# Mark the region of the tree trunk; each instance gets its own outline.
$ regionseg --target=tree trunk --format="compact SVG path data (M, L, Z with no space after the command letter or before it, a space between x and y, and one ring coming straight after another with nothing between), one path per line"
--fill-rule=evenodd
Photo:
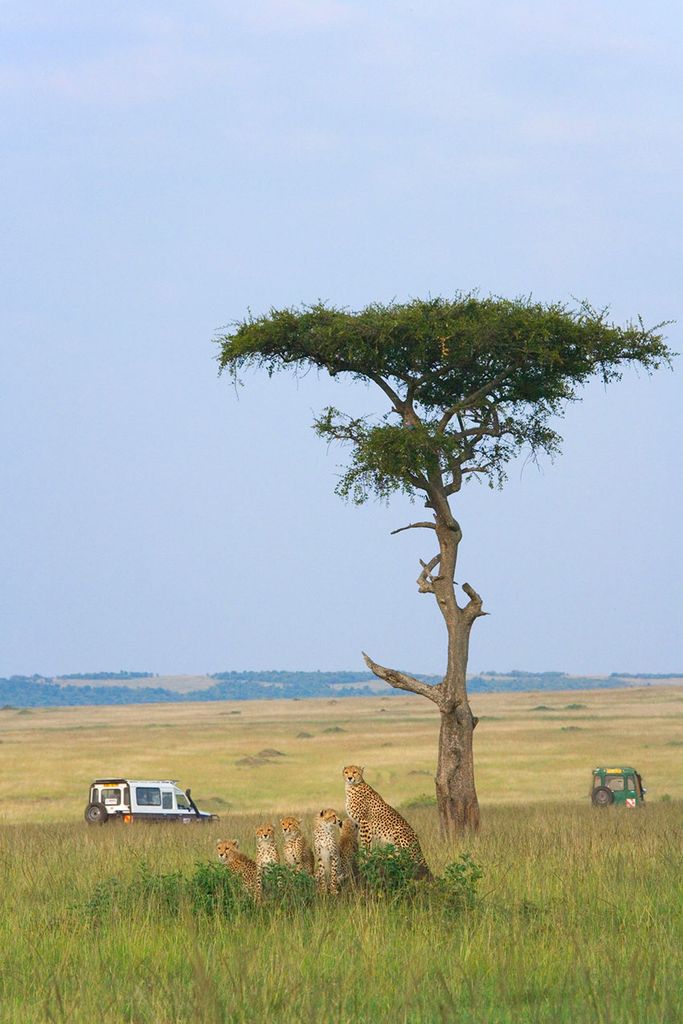
M452 837L469 830L477 830L481 821L474 777L473 733L478 720L471 713L466 686L466 676L469 648L469 635L474 618L458 607L445 614L449 640L448 669L442 685L443 691L439 707L441 717L437 766L435 779L437 804L442 835Z
M472 715L469 705L466 701L450 711L441 711L441 719L436 778L435 776L437 804L442 834L452 838L469 830L477 830L480 822L479 808L474 779L473 746L473 732L476 720Z
M478 617L486 614L482 608L482 599L467 582L461 585L469 600L463 608L456 600L454 577L461 531L450 511L445 495L434 487L430 493L430 506L435 509L434 523L412 524L408 527L434 528L439 544L439 553L428 562L421 561L422 570L417 581L419 593L429 593L434 596L445 623L448 637L448 658L446 674L440 684L431 685L402 672L377 664L365 653L364 658L371 671L394 687L426 697L437 705L441 718L437 766L435 779L437 804L442 835L452 838L467 831L479 829L480 817L474 778L473 735L478 719L472 715L467 695L466 678L471 627Z

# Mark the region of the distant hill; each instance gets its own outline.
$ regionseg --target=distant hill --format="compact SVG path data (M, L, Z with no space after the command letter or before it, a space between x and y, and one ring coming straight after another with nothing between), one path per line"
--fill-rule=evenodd
M74 706L289 698L367 696L381 694L389 697L398 693L367 672L296 672L267 670L258 672L225 672L202 676L161 676L150 673L127 672L82 674L58 677L16 676L0 679L0 707ZM612 673L608 676L574 676L561 672L534 673L515 670L506 673L488 672L472 676L468 681L469 693L572 690L646 686L654 682L683 685L683 673L659 674ZM420 675L426 681L437 682L439 677Z

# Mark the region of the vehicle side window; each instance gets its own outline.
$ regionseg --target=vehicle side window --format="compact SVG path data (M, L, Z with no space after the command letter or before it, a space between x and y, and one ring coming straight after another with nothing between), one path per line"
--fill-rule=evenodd
M176 800L178 809L185 810L190 810L190 806L185 795L184 794L176 793Z
M170 810L173 809L173 793L165 791L162 794L162 808Z
M136 787L136 799L138 806L161 806L161 796L160 789L156 787Z
M618 776L607 776L606 778L605 785L614 792L624 790L624 777L620 775Z
M636 792L636 786L635 779L633 775L626 776L626 781L625 785L627 790Z

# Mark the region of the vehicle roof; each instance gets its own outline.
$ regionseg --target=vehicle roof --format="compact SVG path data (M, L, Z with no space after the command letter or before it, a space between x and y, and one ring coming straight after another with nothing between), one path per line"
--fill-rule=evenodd
M124 784L142 786L177 785L177 780L160 779L143 779L109 778L99 778L92 781L91 785L112 784Z
M597 767L593 769L593 774L600 772L600 773L605 772L609 774L614 773L633 773L638 774L637 770L630 766L620 766L618 767Z

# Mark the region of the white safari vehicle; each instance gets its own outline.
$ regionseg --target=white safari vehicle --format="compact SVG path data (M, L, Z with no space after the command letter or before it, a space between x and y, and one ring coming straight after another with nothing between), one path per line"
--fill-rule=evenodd
M165 822L196 823L207 823L219 820L217 815L200 811L192 798L190 789L183 791L177 785L175 780L142 780L105 778L94 780L90 786L89 801L84 812L85 820L90 824L104 824L111 820L126 823L138 822L161 823Z

